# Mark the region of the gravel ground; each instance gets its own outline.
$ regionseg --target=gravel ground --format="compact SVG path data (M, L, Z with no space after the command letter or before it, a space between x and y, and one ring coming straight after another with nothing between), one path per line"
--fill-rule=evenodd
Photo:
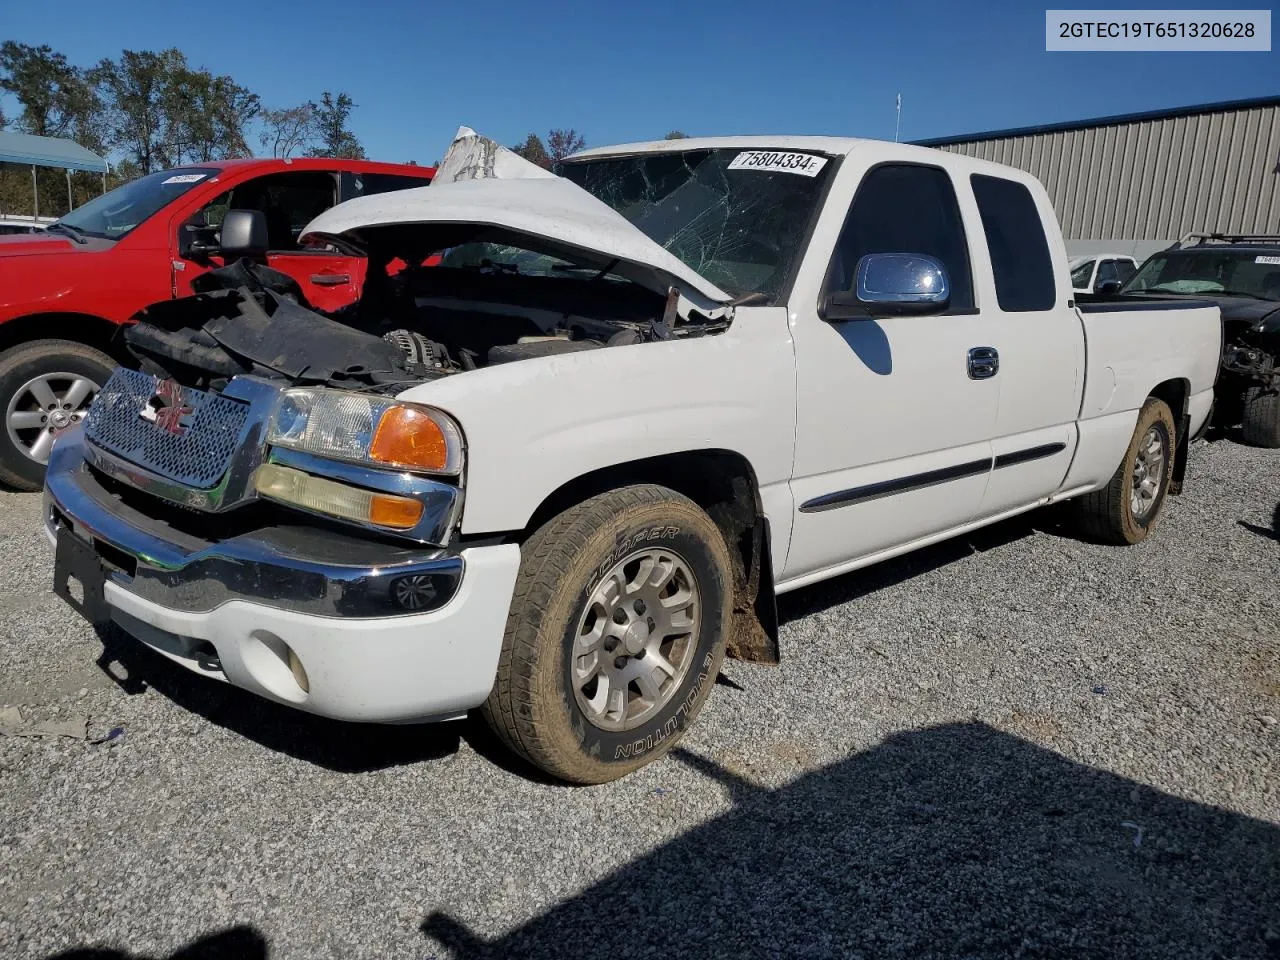
M729 664L698 724L676 754L615 785L575 790L543 782L507 760L474 721L424 728L361 728L318 721L189 674L121 638L105 638L114 678L96 665L104 644L48 591L52 552L36 528L36 496L0 494L0 704L21 707L23 723L87 718L90 740L124 728L112 742L0 736L0 957L35 958L94 945L104 957L376 958L673 956L1008 957L1280 957L1280 512L1280 455L1221 440L1194 447L1186 495L1172 502L1157 535L1135 549L1104 548L1072 539L1051 510L783 598L783 666Z

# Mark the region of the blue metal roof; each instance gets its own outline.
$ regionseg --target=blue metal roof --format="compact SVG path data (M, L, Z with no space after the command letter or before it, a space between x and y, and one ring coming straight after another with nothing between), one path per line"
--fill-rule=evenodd
M1188 106L1109 116L1091 119L1054 123L911 141L914 145L934 147L1012 137L1059 132L1137 122L1159 120L1221 112L1276 106L1280 105L1280 95Z
M0 131L0 162L90 171L104 173L108 171L108 162L70 139L47 137L4 131Z

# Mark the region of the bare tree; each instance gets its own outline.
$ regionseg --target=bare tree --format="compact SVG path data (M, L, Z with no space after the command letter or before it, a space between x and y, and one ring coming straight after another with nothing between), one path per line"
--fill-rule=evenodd
M568 129L553 129L549 132L547 140L547 152L551 161L556 162L584 148L586 139L573 128Z
M262 147L270 150L272 156L278 158L288 158L311 143L315 137L315 113L310 102L295 107L263 110L260 140Z

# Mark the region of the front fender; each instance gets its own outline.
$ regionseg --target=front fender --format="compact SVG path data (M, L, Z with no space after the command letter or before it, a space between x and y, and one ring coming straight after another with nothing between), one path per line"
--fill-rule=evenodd
M795 372L784 310L764 308L740 311L728 332L702 337L614 347L498 365L419 385L400 395L401 399L434 405L450 413L462 425L467 447L462 533L469 535L498 533L523 529L545 498L570 481L600 469L665 454L710 449L737 451L749 461L762 489L787 482L791 470L795 428Z

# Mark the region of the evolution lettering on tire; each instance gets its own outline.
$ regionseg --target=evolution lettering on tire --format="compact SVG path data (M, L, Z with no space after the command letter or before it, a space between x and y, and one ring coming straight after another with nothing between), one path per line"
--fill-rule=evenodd
M495 685L481 712L506 745L551 775L575 783L598 783L616 779L661 756L676 743L696 717L711 690L723 658L732 600L732 561L719 528L697 504L674 491L655 485L633 485L596 496L561 513L538 529L522 546L521 564L500 656Z

